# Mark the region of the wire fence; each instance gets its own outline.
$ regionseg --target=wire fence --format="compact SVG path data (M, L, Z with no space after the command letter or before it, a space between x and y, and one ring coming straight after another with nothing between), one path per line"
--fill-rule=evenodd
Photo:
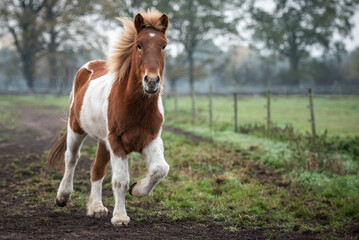
M206 94L204 92L188 95L180 95L174 92L167 93L164 102L166 111L166 115L171 123L186 126L194 126L203 127L207 124L209 131L228 131L239 132L241 126L248 124L257 124L265 125L268 130L277 126L284 127L289 125L299 131L309 132L314 138L317 134L318 124L320 134L327 130L337 135L359 135L359 128L354 126L359 122L359 115L355 113L355 109L359 110L359 100L356 96L326 95L317 94L317 90L314 91L309 87L304 94L289 95L278 91L266 91L264 95L253 95L241 92L235 92L231 94L226 94L214 92L210 86ZM317 121L316 113L319 116ZM194 97L195 101L191 101Z
M217 85L221 83L216 82L215 86L212 87L216 90L216 95L227 95L231 93L235 92L241 95L265 95L267 91L271 91L272 95L303 95L307 94L308 88L312 88L315 92L316 95L359 95L359 84L348 84L320 85L302 84L297 86L289 85L272 85L268 86L254 85L248 85L250 86L242 85L231 86L223 85ZM197 85L195 83L195 91L196 95L207 95L209 86L205 84ZM180 92L176 93L181 96L186 95L190 92L189 86L183 85L179 88Z

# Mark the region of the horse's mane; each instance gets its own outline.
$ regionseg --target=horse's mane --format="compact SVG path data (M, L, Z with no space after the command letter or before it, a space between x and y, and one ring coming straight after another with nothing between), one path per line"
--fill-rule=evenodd
M122 80L129 71L131 66L131 61L132 49L135 39L136 33L136 29L133 21L129 18L122 17L117 19L123 24L123 30L118 40L112 47L107 63L107 67L110 73L114 75L116 81ZM152 27L158 30L163 30L163 28L160 24L160 21L158 21L162 14L156 10L147 10L146 12L140 13L144 20L146 27Z

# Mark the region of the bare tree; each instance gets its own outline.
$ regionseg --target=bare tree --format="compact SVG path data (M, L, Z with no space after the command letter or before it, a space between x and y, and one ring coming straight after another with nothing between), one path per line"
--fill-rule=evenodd
M99 26L101 15L96 10L100 11L112 1L106 1L99 3L93 0L85 1L55 0L5 0L0 3L0 28L3 37L9 34L13 37L15 46L21 60L24 75L29 89L33 91L36 74L36 65L42 57L47 60L46 71L50 89L55 89L60 78L60 73L66 74L64 70L69 53L76 54L76 49L85 48L91 53L104 53L107 43Z
M41 39L44 28L39 19L39 13L43 10L45 1L41 0L3 0L0 4L0 12L1 26L2 30L7 30L12 35L16 49L20 56L22 63L22 71L30 90L33 90L36 70L36 62L39 57L43 47Z
M253 3L249 11L251 16L252 23L247 27L253 31L253 39L264 44L266 48L278 55L288 59L290 66L290 71L292 78L289 82L294 85L299 84L299 69L301 60L309 55L310 47L322 47L327 51L334 48L342 47L343 43L336 41L333 37L334 33L339 33L343 37L349 35L353 26L352 17L359 4L359 0L343 0L339 1L335 0L318 1L296 0L298 1L280 0L274 0L275 7L272 13L257 7Z
M89 44L89 39L85 37L89 35L89 33L94 31L93 26L89 25L82 17L86 15L90 15L93 9L94 1L79 1L57 0L47 0L44 4L44 12L42 17L45 24L45 30L44 34L46 53L48 59L49 77L50 83L49 85L50 89L55 89L59 76L58 67L59 69L58 63L64 52L71 44L71 40L77 37L74 35L80 35L82 39L79 41L85 44ZM72 48L76 46L71 46Z

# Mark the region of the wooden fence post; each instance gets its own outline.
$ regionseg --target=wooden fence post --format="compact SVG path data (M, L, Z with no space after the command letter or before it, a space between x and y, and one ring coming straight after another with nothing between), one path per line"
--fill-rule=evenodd
M209 123L210 129L212 132L213 126L213 101L212 97L213 98L212 94L213 94L212 90L212 86L209 86Z
M271 126L271 92L269 91L267 91L267 130L270 130Z
M195 121L196 112L195 107L195 92L193 88L191 92L192 98L192 125Z
M174 90L174 111L177 115L178 111L178 96L176 88Z
M237 93L234 93L234 131L237 132L238 132L238 115L237 100Z
M316 136L315 122L314 113L314 109L312 97L312 89L310 88L308 88L309 102L310 116L310 120L309 120L311 123L312 131L312 135L314 139Z

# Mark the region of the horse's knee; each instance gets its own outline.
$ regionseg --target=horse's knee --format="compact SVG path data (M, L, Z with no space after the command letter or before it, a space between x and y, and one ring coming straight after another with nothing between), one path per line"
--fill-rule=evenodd
M144 197L149 195L155 185L161 181L168 173L170 168L168 164L164 161L163 163L155 165L154 167L150 169L148 176L144 179L143 179L138 182L133 184L130 188L129 193L134 196L139 197Z
M120 190L123 191L127 191L129 188L129 178L125 177L116 177L116 175L114 175L112 179L112 186L114 191Z
M151 175L156 175L154 176L158 179L161 179L165 177L168 173L170 168L168 164L165 162L164 162L160 165L155 166L153 170L153 174Z
M82 143L84 140L86 136L85 134L78 134L74 132L73 132L71 128L68 128L67 140L67 144L66 155L67 153L70 158L75 158L75 159L80 157L80 151Z
M78 151L75 152L70 150L71 149L67 149L65 153L65 163L70 167L74 166L75 164L76 166L77 160L78 160L80 156L80 152Z

